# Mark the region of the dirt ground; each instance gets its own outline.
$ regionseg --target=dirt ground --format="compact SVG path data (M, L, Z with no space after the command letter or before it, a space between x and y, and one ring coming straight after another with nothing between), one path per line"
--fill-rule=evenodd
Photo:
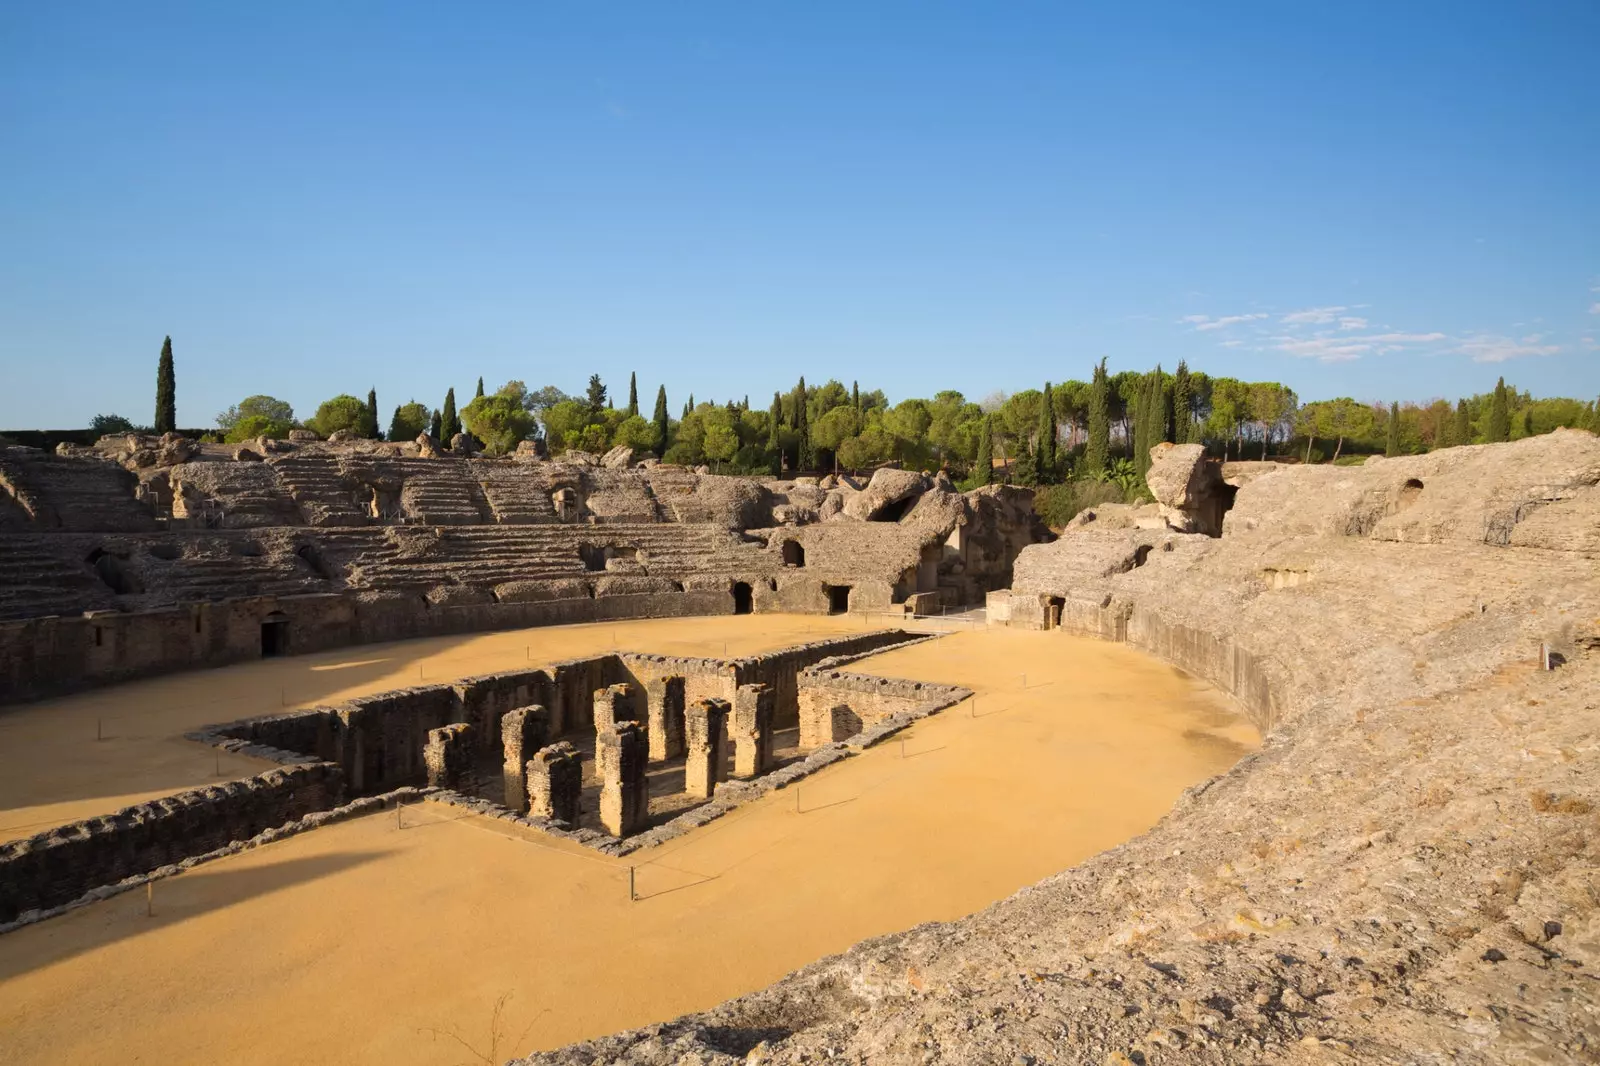
M1187 786L1224 770L1258 742L1255 732L1214 690L1124 646L1049 633L981 629L865 660L856 670L968 685L979 695L894 740L633 860L637 903L629 900L629 865L430 802L337 825L217 862L155 884L151 917L143 893L127 894L0 938L0 1058L17 1063L155 1062L456 1064L488 1062L708 1007L866 937L968 913L1150 827ZM179 710L212 692L237 701L289 678L326 687L319 700L394 686L422 667L470 673L535 639L539 657L562 658L617 640L638 650L700 655L783 645L848 621L759 617L607 625L360 649L347 654L188 675L63 702L80 733L97 712L154 701L159 710L126 719L153 733L251 711ZM19 759L4 742L0 778L13 813L28 790L7 778Z

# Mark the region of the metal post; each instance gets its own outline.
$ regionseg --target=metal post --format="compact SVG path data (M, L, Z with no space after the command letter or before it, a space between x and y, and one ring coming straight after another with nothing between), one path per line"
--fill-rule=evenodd
M630 902L637 902L635 883L635 866L629 865L629 890Z
M396 826L398 830L403 828L402 821L402 812L404 804L402 799L397 799L396 804Z
M147 917L153 917L153 880L146 881L147 897Z

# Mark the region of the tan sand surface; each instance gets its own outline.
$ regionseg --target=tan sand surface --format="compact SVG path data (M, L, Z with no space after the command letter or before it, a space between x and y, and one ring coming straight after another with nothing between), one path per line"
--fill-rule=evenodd
M13 708L0 709L0 841L22 838L55 826L220 780L247 777L272 767L272 763L226 753L181 738L198 726L345 699L425 681L440 681L505 669L536 666L609 648L695 656L753 653L867 628L862 618L763 614L760 626L741 616L634 621L537 628L465 637L458 636L371 645L159 678ZM872 619L871 628L885 628L882 619Z
M628 864L433 803L375 815L292 838L155 884L153 918L142 894L127 894L0 938L0 1059L16 1063L294 1063L453 1064L489 1062L710 1006L868 936L965 914L1142 831L1159 819L1185 787L1224 770L1258 740L1215 691L1128 648L1052 633L980 630L868 659L859 670L967 684L980 694L894 740L807 780L796 789L780 791L663 848L635 856L638 902L628 900ZM770 619L736 620L765 635Z

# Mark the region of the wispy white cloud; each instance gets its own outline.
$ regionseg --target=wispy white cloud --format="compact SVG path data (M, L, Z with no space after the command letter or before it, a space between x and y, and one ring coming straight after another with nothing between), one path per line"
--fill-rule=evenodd
M1345 316L1339 318L1339 329L1344 330L1365 329L1369 324L1367 319L1359 316Z
M1588 313L1592 315L1600 315L1600 300L1591 304L1588 309Z
M1593 337L1586 336L1582 338L1582 343L1583 347L1590 350L1594 350L1600 346Z
M1211 331L1225 328L1238 324L1263 319L1270 317L1265 313L1251 313L1238 315L1215 317L1199 314L1185 316L1179 321L1192 325L1195 331Z
M1242 346L1243 342L1236 339L1230 339L1219 342L1219 345L1223 347L1233 348Z
M1284 325L1328 324L1333 322L1344 312L1350 309L1346 305L1312 308L1289 313L1280 320Z
M1432 343L1446 340L1446 334L1438 332L1419 333L1393 332L1389 333L1363 336L1363 339L1379 345L1404 345Z
M1273 339L1275 348L1298 358L1311 358L1323 362L1342 362L1356 360L1372 350L1372 346L1356 338L1340 338L1331 336L1303 337L1279 336Z
M1560 345L1545 343L1545 334L1528 334L1519 339L1505 336L1478 333L1460 340L1458 350L1467 355L1476 363L1496 363L1529 356L1553 355L1561 351Z

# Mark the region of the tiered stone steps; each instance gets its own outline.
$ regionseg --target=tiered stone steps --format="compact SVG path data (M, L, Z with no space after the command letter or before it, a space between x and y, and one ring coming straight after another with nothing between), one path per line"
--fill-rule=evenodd
M437 531L437 539L425 543L425 550L418 550L412 540L405 548L371 530L329 530L317 535L329 557L352 568L351 586L378 588L431 586L440 583L463 584L486 588L509 581L598 576L625 571L589 570L579 546L635 548L645 571L653 576L678 577L701 572L757 574L777 569L776 559L756 546L739 544L719 527L675 524L638 524L593 526L454 527Z
M468 460L467 465L480 486L496 522L504 525L555 524L558 520L551 498L551 489L548 479L536 465L492 460Z
M137 477L111 461L92 459L69 459L26 448L0 448L0 477L10 489L6 491L33 514L34 524L41 530L108 532L148 531L157 528L152 508L136 498Z
M492 521L483 491L462 460L414 459L391 461L401 471L404 481L400 496L402 511L408 520L428 525L480 525Z
M0 619L23 618L54 614L71 614L88 610L115 608L116 600L110 589L96 577L88 565L76 561L52 538L8 537L0 549Z
M339 458L333 455L310 453L302 453L268 460L275 469L282 484L295 501L307 525L319 527L343 527L367 525L371 520L367 510L358 503L358 484L346 477Z

